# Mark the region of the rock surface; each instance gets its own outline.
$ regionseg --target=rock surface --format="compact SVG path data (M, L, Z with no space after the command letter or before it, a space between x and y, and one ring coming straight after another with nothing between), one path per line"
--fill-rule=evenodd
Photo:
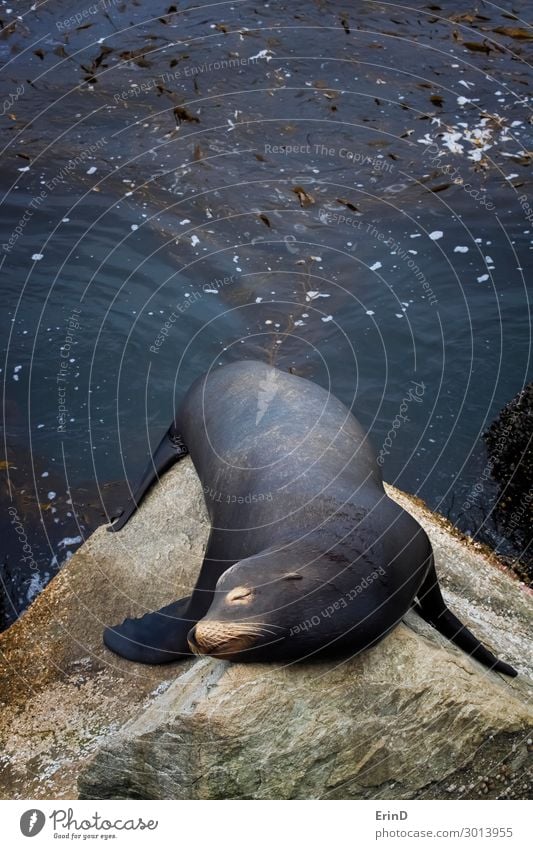
M529 585L533 584L533 382L530 382L503 408L484 434L489 458L486 468L499 485L499 492L492 513L492 522L503 539L512 545L520 560L515 565L516 573L522 576Z
M25 614L1 639L0 795L4 798L75 798L116 798L525 798L532 787L526 759L531 726L532 663L530 649L531 598L493 556L454 533L446 521L428 511L421 503L389 487L389 493L416 516L430 534L444 591L451 608L496 652L523 673L514 681L489 672L452 646L413 613L379 645L358 657L334 662L292 665L233 665L207 658L161 667L136 666L107 652L101 644L102 625L158 607L191 591L209 530L201 486L188 458L169 472L119 536L100 528L81 548Z
M190 461L184 461L161 480L133 519L118 536L100 527L76 553L19 620L0 637L0 795L4 798L76 798L76 781L80 766L102 741L150 703L190 664L164 667L149 667L131 664L107 651L102 644L103 626L161 606L189 592L189 580L200 567L209 528L201 486Z

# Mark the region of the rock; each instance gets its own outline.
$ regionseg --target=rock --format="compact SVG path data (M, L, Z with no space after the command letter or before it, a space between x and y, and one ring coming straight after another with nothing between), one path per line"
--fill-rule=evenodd
M296 799L321 798L421 798L445 796L447 785L479 783L479 776L490 775L496 789L495 775L507 757L518 772L527 756L524 735L530 716L524 704L509 695L505 684L489 682L459 659L450 660L446 652L419 637L403 625L382 646L348 662L280 667L233 665L201 659L194 669L177 680L157 703L129 724L118 738L104 746L80 778L81 798L219 799L224 798Z
M413 614L379 645L353 659L292 665L234 665L207 658L161 667L136 666L107 653L100 640L103 625L162 605L191 591L209 529L200 485L189 458L169 471L119 536L98 528L21 619L0 637L2 653L1 786L5 798L75 798L108 798L526 798L530 786L524 762L531 719L530 597L492 555L453 532L448 523L405 494L389 487L389 493L416 516L430 534L445 594L454 611L496 652L523 673L513 681L486 671Z
M151 493L134 519L117 536L101 527L86 541L20 619L0 636L0 746L0 795L6 798L76 798L76 779L81 763L108 734L115 731L165 689L188 664L160 668L133 665L108 652L101 643L103 626L163 605L190 591L190 583L200 566L209 528L202 490L191 462L184 462L169 473Z
M517 574L523 575L530 585L533 581L532 521L533 515L533 383L529 383L501 410L484 435L489 457L487 468L500 486L496 505L492 505L492 523L496 524L501 539L512 542L515 550L519 555L519 563L516 568Z
M491 472L502 488L508 488L507 497L514 499L524 498L530 493L533 476L533 451L531 447L533 432L533 382L526 385L499 413L488 429L483 435L486 443L491 463Z

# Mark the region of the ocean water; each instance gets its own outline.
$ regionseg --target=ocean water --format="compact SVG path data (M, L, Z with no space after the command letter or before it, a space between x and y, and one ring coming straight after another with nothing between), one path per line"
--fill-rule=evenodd
M532 141L527 3L516 2L512 13L491 7L477 13L463 0L452 7L366 3L306 2L193 4L101 2L75 9L64 1L40 6L2 4L0 129L1 223L3 436L0 518L3 547L1 620L12 623L81 543L127 495L191 381L211 366L243 358L265 359L332 388L369 429L387 481L417 495L460 527L507 554L524 557L523 544L505 534L492 512L499 490L489 474L482 434L501 409L531 378L531 321L528 294L533 238L531 175Z

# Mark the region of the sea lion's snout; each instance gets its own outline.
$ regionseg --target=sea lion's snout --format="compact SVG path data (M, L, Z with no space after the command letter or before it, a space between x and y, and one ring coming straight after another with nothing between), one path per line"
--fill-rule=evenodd
M258 633L255 627L242 623L206 620L202 620L188 633L188 642L192 652L198 655L208 655L222 659L230 659L237 654L244 652L254 646Z

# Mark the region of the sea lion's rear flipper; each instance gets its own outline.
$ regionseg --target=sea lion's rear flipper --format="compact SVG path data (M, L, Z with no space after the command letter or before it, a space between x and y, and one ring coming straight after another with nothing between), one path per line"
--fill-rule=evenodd
M518 673L515 669L505 662L498 660L447 607L441 593L432 555L429 569L422 585L417 594L417 603L412 606L419 615L455 644L487 667L512 677L516 677Z
M132 494L130 503L106 530L116 532L123 527L137 509L143 497L155 481L176 462L188 454L188 450L173 424L171 425L152 457L136 489Z

